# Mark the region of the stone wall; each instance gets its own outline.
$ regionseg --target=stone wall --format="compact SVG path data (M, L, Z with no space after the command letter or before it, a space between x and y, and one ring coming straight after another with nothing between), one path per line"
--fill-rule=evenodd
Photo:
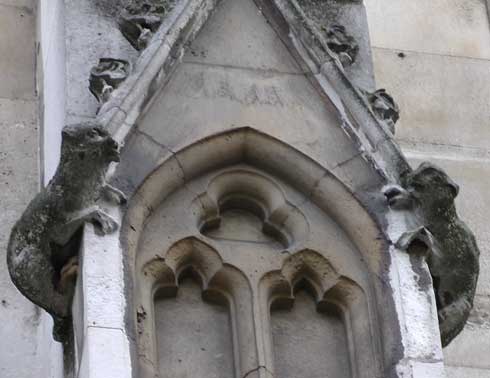
M401 118L397 126L397 138L408 158L416 165L423 160L430 160L444 168L462 186L457 202L461 216L475 233L481 250L481 273L474 310L466 329L445 350L445 361L448 378L477 378L490 377L490 360L487 353L490 348L490 234L487 217L490 212L490 109L488 105L490 94L490 31L486 0L364 0L368 13L377 85L386 88L394 96L401 108Z
M462 186L458 202L461 215L475 232L482 252L480 281L473 314L466 329L445 351L448 377L477 378L490 377L490 362L487 352L490 348L490 236L486 216L490 211L490 137L488 100L490 93L490 29L485 0L365 0L368 13L378 87L386 87L396 98L403 112L397 127L397 139L414 165L423 160L431 160L443 167ZM65 121L65 66L62 0L0 0L0 125L2 132L0 143L0 186L2 190L0 220L0 261L5 261L5 251L10 229L41 184L40 176L47 181L57 164L60 130ZM11 283L5 265L0 262L0 338L4 347L0 353L0 378L54 377L60 372L59 345L50 343L50 319L20 295ZM83 61L83 71L75 68L67 73L74 85L68 91L68 123L93 115L97 106L86 88L88 71L98 58L94 51L113 51L115 45L121 54L126 53L125 41L111 40L112 46L91 46L73 45L67 61ZM67 31L67 36L83 31L89 37L98 22L102 29L112 22L109 15L87 22L85 30L80 26L90 18L90 8L84 8L87 2L66 0L68 17L73 21ZM41 41L36 49L36 33ZM82 49L87 57L80 60ZM38 87L42 90L36 92L36 71Z
M43 375L39 361L38 338L39 325L41 321L41 312L18 292L11 282L5 263L5 253L11 227L39 188L38 143L38 104L35 85L35 66L36 8L34 0L0 0L0 127L2 135L0 139L0 190L1 194L0 219L0 319L0 339L2 343L2 349L0 353L0 377L5 378L30 378Z

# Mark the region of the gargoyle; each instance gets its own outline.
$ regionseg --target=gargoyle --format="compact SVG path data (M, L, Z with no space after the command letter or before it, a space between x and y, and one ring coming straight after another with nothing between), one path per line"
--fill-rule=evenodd
M130 72L130 65L127 61L109 58L101 58L97 66L93 67L90 74L89 87L92 94L96 97L99 102L103 103L109 100L111 94L128 76Z
M322 28L326 36L327 45L329 49L337 55L340 61L344 67L351 65L355 62L359 49L359 47L353 37L347 34L345 27L337 24L334 24L326 28Z
M401 248L408 248L411 242L415 240L424 242L429 247L428 264L432 276L437 307L442 345L447 346L462 330L472 309L479 272L479 250L474 235L462 220L458 217L454 202L459 190L458 186L451 180L443 170L429 163L423 163L414 171L408 174L403 180L402 186L388 186L384 192L391 207L396 210L414 210L420 223L414 230L404 233L397 244Z
M394 134L395 132L395 125L398 120L400 116L400 110L393 97L388 94L385 89L380 89L372 93L366 93L367 99L376 117L381 120L386 122L390 130Z
M172 2L163 0L133 0L121 13L119 17L119 26L122 33L135 49L142 50L146 48L151 38L163 21L164 16L171 10Z
M109 199L124 201L124 195L116 189L106 185L104 177L109 163L119 161L119 146L103 128L92 124L84 124L63 128L62 135L61 160L54 176L47 186L33 199L12 229L7 251L7 263L11 278L16 287L30 300L50 313L55 321L54 337L58 340L63 339L64 326L70 318L70 309L72 300L74 283L77 272L77 257L82 227L85 222L93 222L103 234L114 232L118 226L117 222L100 207L99 200L106 193Z

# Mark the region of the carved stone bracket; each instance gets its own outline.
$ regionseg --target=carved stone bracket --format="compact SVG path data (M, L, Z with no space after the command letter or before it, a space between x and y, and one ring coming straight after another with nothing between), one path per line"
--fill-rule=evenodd
M121 13L119 17L119 26L122 33L135 49L140 50L145 49L153 35L161 24L165 16L173 7L174 1L162 0L151 1L145 0L133 0Z
M479 250L473 233L457 215L454 200L458 194L459 188L442 169L429 163L422 163L417 169L404 177L402 181L402 186L389 186L385 188L384 193L391 208L395 210L406 210L414 212L419 224L413 229L403 233L397 243L397 247L409 251L414 242L425 244L429 251L428 264L433 280L441 334L442 345L446 346L461 332L468 318L473 303L479 271Z
M398 106L391 95L388 94L385 89L380 89L372 93L366 93L367 98L372 110L378 119L385 122L393 134L395 133L395 125L398 120L400 116L400 110Z
M93 67L90 74L89 87L92 94L96 97L99 102L103 103L108 101L113 91L127 78L130 73L130 65L128 61L110 58L101 58L97 66Z

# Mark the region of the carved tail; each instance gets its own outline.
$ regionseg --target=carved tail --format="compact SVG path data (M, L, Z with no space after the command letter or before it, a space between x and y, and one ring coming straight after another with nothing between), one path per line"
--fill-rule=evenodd
M14 284L20 292L32 302L44 309L53 316L64 318L69 317L70 298L61 294L56 290L53 278L55 275L50 259L50 253L49 244L41 242L41 237L32 236L28 238L29 232L21 229L16 225L12 230L7 250L7 264L10 276Z
M447 346L463 329L470 314L472 307L472 303L463 297L438 311L439 319L439 323L441 334L442 347Z

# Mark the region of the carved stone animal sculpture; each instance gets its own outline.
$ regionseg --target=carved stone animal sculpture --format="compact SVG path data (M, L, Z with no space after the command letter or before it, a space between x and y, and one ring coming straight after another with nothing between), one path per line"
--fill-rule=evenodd
M428 244L431 250L428 257L428 264L433 280L434 289L437 306L442 345L446 346L461 332L469 316L473 303L479 271L479 250L473 233L457 215L454 201L459 191L458 187L443 170L429 163L422 163L419 168L407 175L404 180L403 188L390 187L385 193L392 208L397 209L407 208L408 198L420 221L420 227L403 235L401 239L409 242L416 239L421 240Z
M57 333L56 326L62 327L63 321L70 318L70 309L73 293L73 286L67 289L67 283L77 271L76 256L78 252L80 233L84 222L93 222L103 234L115 231L119 225L99 207L98 201L104 193L121 201L125 197L116 189L106 186L104 176L109 163L119 161L119 146L103 128L93 124L83 124L63 128L62 135L61 161L53 178L49 183L31 202L21 217L14 226L11 232L7 253L7 260L10 276L16 287L28 298L51 314L55 321L55 338L59 339L63 336Z

